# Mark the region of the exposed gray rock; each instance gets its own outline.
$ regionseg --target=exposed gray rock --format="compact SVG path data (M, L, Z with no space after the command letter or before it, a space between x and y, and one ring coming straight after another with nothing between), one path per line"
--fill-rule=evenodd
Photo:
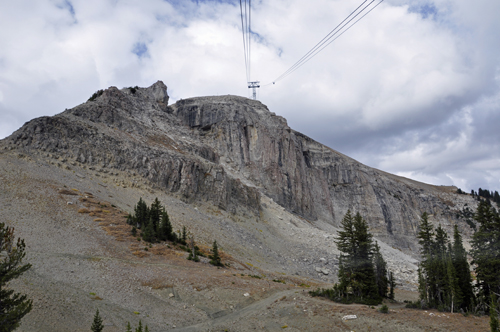
M469 195L457 195L455 187L438 187L421 183L373 169L329 148L290 128L285 119L271 112L261 102L236 96L203 97L184 99L168 107L167 87L159 81L148 88L139 88L134 92L127 88L120 90L113 86L105 90L99 97L52 117L43 117L30 121L7 139L25 154L49 154L105 173L113 169L141 175L153 185L180 197L187 202L208 201L242 219L260 217L262 194L270 197L285 209L312 222L319 220L338 226L348 209L362 214L368 222L372 233L385 242L412 253L418 252L415 236L418 228L419 216L424 212L430 213L432 222L439 222L450 231L456 222L466 239L471 232L469 226L458 217L458 213L466 204L473 208L476 203Z

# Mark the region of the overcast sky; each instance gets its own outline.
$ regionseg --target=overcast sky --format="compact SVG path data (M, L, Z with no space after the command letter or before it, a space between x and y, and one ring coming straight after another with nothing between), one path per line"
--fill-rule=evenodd
M440 185L455 185L468 192L472 189L500 190L500 0L386 0L348 31L311 60L287 77L258 90L258 98L272 111L286 118L291 127L367 165L424 182ZM86 101L96 90L109 87L148 86L160 79L167 85L171 101L194 96L232 94L250 97L246 81L239 1L179 0L0 0L0 138L6 137L32 118L59 113ZM297 61L360 4L363 0L253 0L252 5L251 80L259 80L263 85L271 83Z

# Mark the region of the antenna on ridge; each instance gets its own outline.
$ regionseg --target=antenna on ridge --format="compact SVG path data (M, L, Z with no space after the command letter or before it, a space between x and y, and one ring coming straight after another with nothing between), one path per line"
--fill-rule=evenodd
M253 99L256 100L256 89L261 87L260 86L260 84L259 86L260 81L256 81L254 82L248 82L248 88L252 88L253 90Z

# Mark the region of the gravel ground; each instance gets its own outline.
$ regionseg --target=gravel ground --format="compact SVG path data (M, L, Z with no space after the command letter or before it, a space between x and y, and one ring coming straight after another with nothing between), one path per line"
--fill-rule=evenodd
M18 157L15 152L3 151L0 155L0 211L5 222L15 228L17 236L25 239L27 246L26 260L34 267L10 285L17 291L28 294L34 303L34 309L23 320L20 331L89 331L95 309L99 309L104 319L105 331L124 331L127 320L136 326L141 319L153 331L251 331L255 330L278 331L327 331L331 330L400 331L446 330L469 331L487 329L487 318L465 317L456 314L445 317L402 308L397 304L389 304L393 309L387 316L365 306L342 306L323 299L311 298L307 292L311 288L328 286L335 281L337 252L333 240L336 229L325 222L311 222L287 212L267 197L262 197L263 207L260 219L254 220L232 215L205 203L188 204L180 199L149 187L137 175L113 170L98 172L48 156L41 157ZM149 203L156 197L164 204L176 229L186 226L201 246L207 248L216 239L231 267L217 269L204 259L199 263L187 261L185 252L158 243L145 252L145 245L123 231L124 213L131 212L140 196ZM398 250L379 242L390 268L394 269L400 286L396 294L399 300L414 299L416 261ZM356 313L360 318L343 322L342 316ZM92 213L78 213L85 208ZM107 206L99 211L97 204ZM284 280L284 284L272 280Z

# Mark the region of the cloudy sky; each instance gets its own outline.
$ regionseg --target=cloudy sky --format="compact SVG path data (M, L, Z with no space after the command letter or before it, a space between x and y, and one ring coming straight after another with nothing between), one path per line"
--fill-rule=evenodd
M251 79L268 85L258 90L258 98L274 112L286 118L291 127L370 166L432 184L445 185L453 184L467 191L480 188L500 191L500 19L500 0L386 0L339 38L292 74L280 80L276 80L360 4L363 0L253 0L252 4ZM55 114L84 102L97 90L111 86L148 86L161 79L167 85L171 101L194 96L232 94L250 97L246 81L239 0L0 0L0 139L8 136L25 122L36 117Z

